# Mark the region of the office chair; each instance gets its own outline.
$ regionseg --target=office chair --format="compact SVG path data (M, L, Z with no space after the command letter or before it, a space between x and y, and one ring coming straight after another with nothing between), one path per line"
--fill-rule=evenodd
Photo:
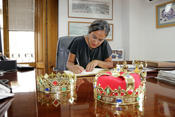
M62 36L64 37L60 37L57 44L57 48L56 59L56 68L55 66L54 71L63 71L67 69L66 66L67 61L69 52L69 50L67 49L69 45L72 41L74 38L73 36Z

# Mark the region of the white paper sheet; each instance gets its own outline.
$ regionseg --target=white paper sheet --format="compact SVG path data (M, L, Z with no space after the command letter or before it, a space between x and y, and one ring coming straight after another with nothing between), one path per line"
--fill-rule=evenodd
M90 76L95 75L100 72L105 71L105 69L99 68L94 68L94 70L90 72L85 71L85 70L82 72L78 74L76 74L74 75L79 76ZM73 74L75 74L74 73L68 70L63 71L68 74Z

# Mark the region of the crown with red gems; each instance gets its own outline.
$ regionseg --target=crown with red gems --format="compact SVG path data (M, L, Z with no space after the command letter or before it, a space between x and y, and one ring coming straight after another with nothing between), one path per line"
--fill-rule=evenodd
M94 87L94 97L99 101L110 104L125 105L136 104L140 102L141 101L143 101L144 97L145 88L146 78L147 73L146 72L144 69L145 66L146 68L146 63L145 63L137 61L133 62L134 69L130 69L125 61L123 64L124 65L121 65L117 64L115 69L112 72L100 73L95 76Z
M66 92L62 93L51 93L37 92L37 100L38 102L41 106L54 107L54 108L57 107L62 104L66 104L70 103L70 104L74 103L74 100L76 100L76 93L72 90L71 89L71 93Z
M37 79L37 90L42 92L49 93L62 93L71 92L69 91L74 90L74 88L76 81L76 77L75 75L63 73L64 74L59 73L55 74L56 73L52 73L48 75L48 74L38 76Z

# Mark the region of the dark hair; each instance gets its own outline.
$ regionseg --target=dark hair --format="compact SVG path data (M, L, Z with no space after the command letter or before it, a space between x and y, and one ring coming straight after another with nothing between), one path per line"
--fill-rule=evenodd
M107 21L100 19L96 19L98 20L93 21L89 27L88 34L90 34L92 32L100 30L104 30L106 34L106 36L107 36L110 30L110 27Z

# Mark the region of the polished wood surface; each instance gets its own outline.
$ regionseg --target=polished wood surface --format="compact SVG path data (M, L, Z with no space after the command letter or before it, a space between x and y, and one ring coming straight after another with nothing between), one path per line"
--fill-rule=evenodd
M36 71L27 71L29 72L6 73L2 76L0 76L0 79L5 78L10 80L10 83L15 94L12 103L10 107L6 113L7 117L112 117L117 116L128 117L138 117L142 116L149 117L175 117L175 86L167 83L158 81L154 77L149 76L155 74L149 74L146 85L146 90L145 94L146 96L143 105L135 106L132 105L130 106L119 108L113 105L104 104L96 101L93 97L93 77L78 78L76 84L75 97L77 97L73 101L69 94L61 95L65 97L59 102L59 100L54 100L51 94L47 94L40 92L36 92L36 84L35 79L36 75ZM57 94L57 99L59 96ZM53 105L57 104L57 106ZM54 102L57 101L57 103Z

